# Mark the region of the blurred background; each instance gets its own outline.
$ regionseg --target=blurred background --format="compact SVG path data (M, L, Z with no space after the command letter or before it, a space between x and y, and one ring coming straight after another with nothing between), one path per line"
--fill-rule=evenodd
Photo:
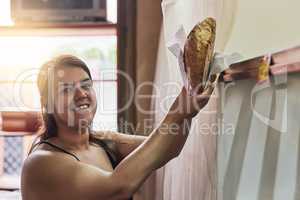
M36 74L42 63L54 56L67 53L76 55L86 61L91 70L98 99L98 109L93 125L96 130L110 129L131 134L148 134L160 123L178 92L170 83L182 85L182 76L178 63L178 58L171 53L170 47L181 45L195 25L209 16L217 19L217 29L215 51L225 55L239 53L243 59L235 62L221 73L219 86L209 104L193 121L193 128L182 152L179 157L152 175L135 195L134 200L154 200L170 199L174 200L217 199L231 200L240 199L299 199L300 172L300 145L298 104L300 61L300 29L298 25L300 0L277 1L269 0L184 0L56 0L0 0L0 160L0 200L19 199L20 170L36 132L35 127L40 109L38 92L36 86ZM9 194L14 196L9 198L3 194L1 190L18 191ZM256 115L269 117L267 123ZM227 125L231 125L230 134L226 134ZM126 74L132 84L126 78L121 74ZM272 126L274 118L276 127Z
M36 84L36 76L39 69L42 64L53 57L62 54L70 54L75 55L83 59L88 65L92 74L98 102L98 108L94 122L94 130L107 129L117 130L117 78L116 74L117 64L117 0L102 1L38 1L34 0L30 1L26 0L21 1L1 0L0 7L0 112L39 112L40 108L39 95ZM24 133L20 132L16 133L9 133L3 130L0 131L0 166L0 188L16 188L19 182L22 163L27 154L33 139L37 136L31 136L24 128ZM93 13L102 13L95 17L85 15ZM97 8L95 4L101 4L105 7ZM62 11L68 12L67 16L60 12ZM59 14L63 17L58 18ZM44 15L48 12L47 16Z

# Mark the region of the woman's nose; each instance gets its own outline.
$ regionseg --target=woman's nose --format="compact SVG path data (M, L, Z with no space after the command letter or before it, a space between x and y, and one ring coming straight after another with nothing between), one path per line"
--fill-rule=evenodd
M87 91L86 91L80 87L76 87L74 96L76 97L74 98L87 97L88 96Z

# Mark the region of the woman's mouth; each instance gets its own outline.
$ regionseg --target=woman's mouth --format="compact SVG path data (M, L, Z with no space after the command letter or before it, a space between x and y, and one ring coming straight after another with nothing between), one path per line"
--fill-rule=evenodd
M85 112L89 111L90 105L91 104L86 104L88 103L84 104L81 104L77 105L74 109L75 112Z

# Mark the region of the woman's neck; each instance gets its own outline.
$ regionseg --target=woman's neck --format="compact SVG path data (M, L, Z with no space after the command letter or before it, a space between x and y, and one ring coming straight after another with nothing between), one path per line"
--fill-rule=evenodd
M62 126L61 125L58 129L58 135L56 139L58 140L57 142L61 143L66 149L73 150L85 150L89 148L89 132L90 132L89 128L85 128L84 130L80 130L73 128Z

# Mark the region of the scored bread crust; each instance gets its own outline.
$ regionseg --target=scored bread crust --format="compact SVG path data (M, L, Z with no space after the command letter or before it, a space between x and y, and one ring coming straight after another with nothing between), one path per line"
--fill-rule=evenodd
M185 72L186 70L188 80L193 91L197 93L202 92L204 85L200 85L207 79L209 71L209 66L213 56L215 42L216 28L216 23L215 19L211 18L207 18L195 26L188 36L184 48L184 58Z

